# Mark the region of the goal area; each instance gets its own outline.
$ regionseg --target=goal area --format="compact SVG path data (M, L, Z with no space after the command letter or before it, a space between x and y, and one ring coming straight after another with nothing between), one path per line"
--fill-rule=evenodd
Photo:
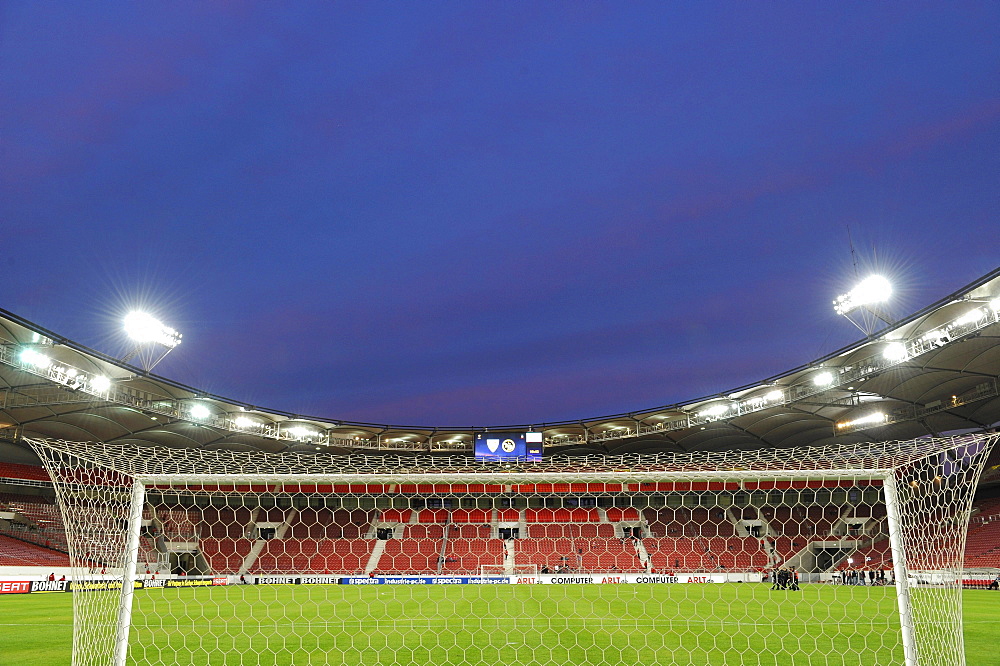
M545 460L499 463L458 456L265 453L29 439L53 480L70 554L74 594L73 664L488 664L535 665L649 663L773 664L964 664L961 592L963 556L972 498L997 434L774 450L650 454L554 456Z

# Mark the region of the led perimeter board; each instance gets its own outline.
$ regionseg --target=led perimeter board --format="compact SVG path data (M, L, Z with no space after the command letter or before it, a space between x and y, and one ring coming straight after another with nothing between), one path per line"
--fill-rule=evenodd
M534 461L541 460L542 456L542 432L488 432L486 433L477 433L475 441L475 458L482 460L495 460L514 459Z

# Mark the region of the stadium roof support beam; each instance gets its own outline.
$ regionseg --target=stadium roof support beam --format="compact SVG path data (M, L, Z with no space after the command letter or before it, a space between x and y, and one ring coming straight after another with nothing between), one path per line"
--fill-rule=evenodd
M750 437L751 437L760 443L765 447L773 445L754 433L753 433L745 428L741 427L730 421L725 424L726 426L734 429L741 432Z

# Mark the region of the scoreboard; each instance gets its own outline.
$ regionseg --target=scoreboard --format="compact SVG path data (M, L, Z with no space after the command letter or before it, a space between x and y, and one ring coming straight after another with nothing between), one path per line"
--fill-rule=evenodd
M534 461L541 460L542 456L543 440L541 432L488 432L476 434L475 445L474 449L476 458L482 460L495 460L514 459Z

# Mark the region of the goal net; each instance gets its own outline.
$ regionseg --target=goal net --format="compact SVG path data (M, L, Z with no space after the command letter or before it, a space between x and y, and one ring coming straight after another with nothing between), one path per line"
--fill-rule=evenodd
M975 486L997 434L820 448L614 456L577 456L501 465L463 457L276 454L31 440L54 482L73 566L73 664L526 664L539 665L645 663L963 664L961 585L965 538Z

